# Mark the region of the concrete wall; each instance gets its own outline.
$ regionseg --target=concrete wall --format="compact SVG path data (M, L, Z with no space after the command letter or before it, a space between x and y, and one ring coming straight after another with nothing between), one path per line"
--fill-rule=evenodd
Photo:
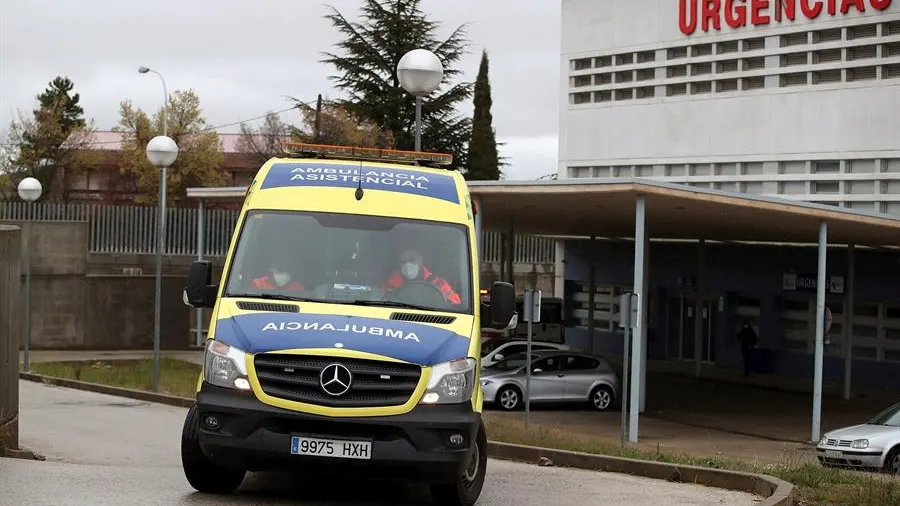
M817 248L719 245L708 243L705 262L710 297L716 299L721 296L725 302L724 309L716 314L715 329L716 365L730 368L740 368L741 358L734 330L741 317L734 314L738 294L761 298L759 334L759 347L776 353L775 372L797 376L813 376L813 355L804 352L785 349L782 307L786 293L782 289L782 273L791 271L801 274L816 274ZM649 294L651 307L648 340L648 357L665 359L668 331L666 297L684 290L680 285L680 277L697 277L697 244L652 243L649 249ZM598 242L594 247L583 241L570 241L565 244L566 280L587 282L588 278L588 258L594 258L597 284L633 285L633 243ZM855 254L856 275L855 304L873 303L900 306L900 255L889 253L857 250ZM854 384L882 385L893 384L900 369L900 362L859 358L853 362ZM603 352L619 354L622 350L622 334L617 332L596 332L594 339L595 348ZM827 276L847 276L847 250L828 249ZM824 364L825 380L838 381L843 377L843 356L839 353L826 353ZM566 341L580 347L587 347L589 341L586 329L572 328L566 330ZM828 295L826 305L845 300L843 295ZM890 346L882 331L878 346ZM814 302L816 294L808 293ZM897 328L898 321L889 324ZM831 337L838 342L840 335Z
M87 254L88 231L86 222L33 222L34 240L31 286L31 349L152 349L154 326L155 274L155 255ZM195 312L183 304L181 295L193 257L174 256L163 258L161 345L163 349L182 349L194 342ZM515 265L516 283L519 293L532 284L548 292L553 290L553 265ZM499 278L499 264L485 264L482 274L482 285ZM16 222L5 222L24 225L22 250L24 271L29 236L26 225ZM220 270L223 257L210 258Z

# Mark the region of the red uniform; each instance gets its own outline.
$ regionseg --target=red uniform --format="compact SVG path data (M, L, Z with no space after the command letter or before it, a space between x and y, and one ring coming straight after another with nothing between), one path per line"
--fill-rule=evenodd
M438 288L446 300L452 304L459 306L462 302L458 293L454 291L450 284L442 278L433 275L430 270L421 265L421 279L428 281ZM390 289L398 289L403 285L406 279L399 271L395 271L390 277L385 284L385 288Z
M269 275L253 279L252 283L255 288L272 290L278 288L274 281L273 277ZM305 289L304 285L295 281L291 281L283 287L279 287L291 291L301 291Z

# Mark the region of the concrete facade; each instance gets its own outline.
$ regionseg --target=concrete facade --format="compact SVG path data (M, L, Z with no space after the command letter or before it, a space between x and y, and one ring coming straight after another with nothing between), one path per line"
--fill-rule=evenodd
M702 289L697 289L699 244L653 242L649 249L649 311L648 358L692 361L694 357L694 301L699 297L703 308L700 340L703 362L725 368L741 368L741 357L736 334L741 321L748 320L759 335L758 372L812 378L815 325L815 289L807 281L815 280L817 248L706 243ZM623 335L618 328L618 294L631 289L633 278L633 242L569 241L565 245L567 320L566 340L571 345L614 354L622 353ZM852 320L852 384L875 386L893 385L900 362L900 259L893 253L856 249L855 254L855 296ZM830 247L827 252L827 275L830 279L825 305L833 312L833 325L827 336L823 369L825 381L841 381L844 372L845 330L849 331L847 299L847 248ZM595 284L595 332L592 346L587 332L589 259L594 259Z
M642 177L730 191L769 195L900 215L900 46L900 2L888 0L792 0L708 2L693 0L564 0L562 6L559 177ZM806 5L820 6L810 13Z
M148 349L153 347L155 283L155 256L144 254L88 254L88 222L64 221L34 221L33 226L34 243L31 284L31 349ZM186 282L189 266L196 258L191 255L163 256L163 283L161 345L163 349L185 349L195 342L196 312L182 303L182 290ZM526 286L535 286L551 294L554 286L554 264L514 264L514 281L520 294ZM499 279L499 263L485 263L482 267L483 284ZM28 245L28 225L21 222L0 222L23 226L22 241L23 268ZM218 278L224 257L209 257L215 267L214 277ZM209 310L204 312L204 329L208 324Z

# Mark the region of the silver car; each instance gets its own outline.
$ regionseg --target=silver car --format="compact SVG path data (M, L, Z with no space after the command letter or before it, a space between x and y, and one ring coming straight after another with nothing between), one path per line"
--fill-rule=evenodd
M865 423L843 428L825 433L815 448L820 463L825 466L864 468L889 472L895 474L900 473L900 403L896 403Z
M619 380L613 368L605 358L587 353L565 350L558 351L542 350L532 353L530 391L531 404L544 403L588 403L595 409L601 411L608 410L618 398ZM526 380L526 354L520 353L481 369L481 386L483 390L485 403L495 405L504 411L518 410L524 406L524 395Z

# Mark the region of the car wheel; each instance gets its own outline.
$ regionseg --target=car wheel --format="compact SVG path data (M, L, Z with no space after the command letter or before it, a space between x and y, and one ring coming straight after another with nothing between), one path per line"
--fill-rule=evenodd
M441 506L471 506L475 505L481 493L486 476L487 462L487 445L486 430L482 420L479 425L475 443L472 448L466 465L461 475L454 483L437 483L430 486L432 502Z
M591 392L589 398L591 405L596 411L605 411L609 409L613 402L614 396L612 389L606 385L602 385L594 388Z
M236 470L219 466L204 455L200 447L197 435L198 425L198 409L195 403L189 410L184 423L181 441L181 454L183 469L186 478L192 487L201 492L215 494L231 494L240 487L246 474L246 470Z
M882 470L884 473L888 473L896 475L900 473L900 447L893 447L888 453L884 461Z
M519 389L513 386L504 386L498 391L495 402L501 410L508 411L518 410L523 404L522 394Z

